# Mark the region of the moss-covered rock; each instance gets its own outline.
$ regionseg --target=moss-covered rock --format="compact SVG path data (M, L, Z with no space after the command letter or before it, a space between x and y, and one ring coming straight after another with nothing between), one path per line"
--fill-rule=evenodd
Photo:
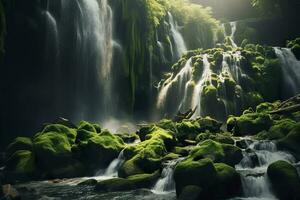
M234 145L234 140L232 138L232 134L228 133L215 133L205 132L207 133L202 133L197 136L196 141L198 142L202 142L206 140L210 139L217 142L221 143Z
M71 129L63 125L57 124L53 124L46 126L42 132L35 135L33 141L33 146L37 161L38 166L44 169L48 169L50 170L61 166L65 166L72 159L72 155L71 146L75 143L76 133L76 129Z
M125 143L132 143L139 139L139 136L137 134L133 133L124 133L120 134L114 134L120 137Z
M227 125L228 131L232 131L236 136L247 135L254 135L264 130L267 130L272 126L273 122L269 114L263 113L248 113L238 117L229 117L227 121Z
M231 166L233 166L239 163L242 159L243 158L241 149L237 147L232 145L224 144L219 143L212 140L206 140L193 149L187 159L191 159L195 161L198 160L205 158L209 158L214 162L221 163L225 163Z
M242 186L241 179L239 174L234 168L227 165L223 163L216 163L214 165L217 172L217 178L216 185L212 188L216 190L214 193L215 194L215 198L220 199L225 199L238 196L242 194Z
M163 158L167 153L167 151L172 149L176 143L176 139L173 133L153 125L147 128L148 129L144 128L143 132L144 136L144 141L138 144L134 145L127 146L124 150L124 156L126 161L124 163L120 168L118 173L120 177L127 177L133 175L145 173L151 173L155 171L160 168L161 162Z
M12 143L8 145L7 150L6 148L7 157L9 157L14 153L19 150L27 150L32 151L33 146L31 138L25 137L17 137L17 139L16 137Z
M182 142L185 140L195 140L196 137L200 132L201 131L200 126L198 122L193 120L183 120L182 122L178 123L176 123L177 133L177 135L176 135L179 141Z
M289 133L283 138L279 140L277 146L281 149L290 150L288 151L292 152L297 159L300 159L300 123L297 123Z
M10 156L6 163L6 170L10 171L18 175L24 176L25 175L31 175L35 172L36 168L35 161L35 156L32 151L26 150L19 150Z
M217 177L217 173L212 161L210 159L206 158L205 159L195 160L191 159L187 159L177 164L177 165L174 172L174 178L176 185L176 190L177 196L180 196L186 186L193 185L197 186L201 188L205 191L214 184L215 181Z
M105 130L99 134L93 134L93 136L89 138L86 142L83 142L78 145L78 151L80 160L88 166L92 168L107 167L107 166L114 158L118 157L119 154L125 146L123 141L120 137L116 136Z
M295 167L285 161L277 161L269 166L267 172L269 178L273 189L280 200L296 200L300 199L300 190L299 192L300 184L300 180L299 176Z
M284 138L295 126L296 122L293 120L287 118L276 121L274 121L274 125L267 131L263 131L259 133L256 137L259 139L266 140L276 140Z
M189 186L185 186L182 191L180 195L178 196L178 200L196 200L201 199L201 195L202 191L201 187L194 185L187 185Z
M154 185L157 180L159 179L160 175L159 171L157 171L151 174L142 174L131 176L125 179L126 178L116 178L99 182L96 186L96 191L101 192L112 192L116 191L133 190L141 188L148 188Z

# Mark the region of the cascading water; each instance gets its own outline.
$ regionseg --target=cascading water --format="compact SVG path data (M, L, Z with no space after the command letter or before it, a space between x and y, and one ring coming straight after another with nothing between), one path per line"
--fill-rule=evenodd
M180 32L179 33L179 28L176 21L174 19L171 13L169 11L168 13L168 17L170 28L171 34L173 38L175 45L176 55L176 59L180 58L187 50L187 48L185 44L185 42Z
M282 77L283 79L283 85L282 92L283 98L287 98L295 95L299 93L300 91L300 62L295 56L291 50L292 49L284 48L279 48L275 47L275 52L281 63L281 67L283 75Z
M163 164L164 167L160 178L155 185L152 190L155 193L164 193L175 192L175 183L173 177L174 173L174 169L177 163L184 159L182 158L178 158L180 159L171 160L164 163Z
M197 107L197 109L193 116L194 118L201 115L201 105L202 93L204 88L207 84L207 83L211 84L211 73L210 64L208 60L207 55L203 55L203 72L201 77L195 87L193 92L192 105L193 108Z
M55 105L58 110L64 110L62 114L74 120L85 118L92 118L97 121L101 109L101 115L109 116L113 111L114 105L112 96L112 59L114 47L118 48L119 46L113 39L113 12L107 0L82 0L78 1L66 0L60 1L48 1L48 5L45 14L47 34L46 41L46 52L47 58L45 61L47 66L51 69L56 69L52 75L54 82L50 83L52 88L55 88L54 94L57 98ZM65 103L64 99L73 99L66 105L60 105Z
M118 175L118 171L121 166L124 162L125 161L123 151L121 151L118 157L112 161L104 172L102 171L104 170L99 170L96 174L96 176L113 177L117 177Z
M272 200L277 199L272 193L266 172L269 165L279 160L283 160L294 164L295 160L291 154L282 151L278 151L275 143L271 141L256 141L251 144L249 144L247 148L243 153L244 158L242 160L237 166L236 164L236 169L240 174L241 176L244 195L247 199L268 199Z
M168 90L173 89L173 87L176 87L176 91L180 91L180 94L184 94L186 90L186 85L191 78L192 74L191 58L186 63L185 65L175 77L172 76L166 80L166 84L162 86L158 95L157 108L161 108L165 106L166 101L168 97L170 91Z
M224 33L224 37L229 39L231 44L234 48L237 48L237 44L235 42L235 35L237 28L237 22L231 22L229 23L230 29L230 34L227 34L226 27L225 29L225 24L222 24L222 28Z

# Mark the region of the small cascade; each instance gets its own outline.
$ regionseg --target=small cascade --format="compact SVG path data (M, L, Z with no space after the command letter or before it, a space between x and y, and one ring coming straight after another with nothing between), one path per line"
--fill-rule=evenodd
M168 17L170 28L171 33L175 44L176 58L175 60L181 57L187 50L187 48L184 40L183 37L179 31L179 28L177 23L174 19L171 13L169 11L168 13Z
M157 108L162 108L164 107L168 96L169 90L173 88L174 87L176 87L177 91L180 91L180 93L184 94L186 90L186 85L191 78L192 76L192 72L191 59L189 59L186 63L185 65L175 77L173 75L165 81L166 84L162 86L158 95Z
M173 179L174 169L177 163L184 159L182 158L177 159L168 161L163 164L164 167L162 172L161 177L154 186L152 191L155 193L165 193L174 192L175 190L175 183Z
M230 27L230 34L227 34L226 27L225 29L225 24L222 24L222 28L224 33L224 37L229 39L231 44L234 48L237 48L238 47L235 41L235 35L237 28L237 22L231 22L229 23Z
M113 177L118 177L118 171L121 166L124 162L125 161L123 151L121 151L118 157L119 158L114 159L109 165L107 169L103 172L103 170L99 170L96 174L96 176Z
M204 56L203 54L203 72L201 77L195 87L193 92L192 107L193 108L197 107L197 109L193 116L194 118L201 115L201 105L202 93L205 86L207 86L207 84L211 84L211 73L210 64L208 60L206 53Z
M262 199L276 199L272 193L266 172L269 165L276 161L283 160L291 163L295 163L295 158L291 154L282 151L278 151L275 143L271 141L256 141L251 144L248 147L243 153L244 158L242 160L237 166L236 164L236 169L241 175L243 189L245 197L249 198Z
M288 98L297 94L300 92L300 62L295 56L291 50L292 49L285 48L281 48L275 47L275 52L281 63L281 67L283 75L283 87L282 92L283 98Z

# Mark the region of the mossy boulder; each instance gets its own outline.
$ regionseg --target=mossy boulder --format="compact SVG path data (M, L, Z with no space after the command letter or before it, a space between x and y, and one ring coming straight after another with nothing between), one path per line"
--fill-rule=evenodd
M114 134L120 137L125 143L132 143L139 139L139 136L137 134L133 133L123 133L119 134Z
M217 176L216 185L212 188L216 190L215 194L215 198L218 199L225 199L238 196L242 194L242 186L241 179L239 174L234 168L223 163L215 163L214 166L217 172Z
M37 160L38 166L42 169L47 169L51 170L58 167L67 165L72 159L72 155L71 146L75 143L76 133L76 129L71 129L63 125L59 124L52 124L45 127L43 131L35 135L33 139L33 147Z
M76 143L81 143L85 142L89 139L97 135L98 132L97 131L94 125L90 123L85 121L81 121L79 124L77 132ZM101 129L100 127L100 131L101 133Z
M296 123L295 121L288 118L287 118L276 121L274 121L274 125L267 131L263 131L259 133L256 137L259 139L266 140L276 140L284 138L291 130L295 127Z
M262 131L267 130L272 126L273 122L269 114L263 113L248 113L238 117L229 117L227 121L227 125L228 131L232 131L234 135L238 136L249 135L254 135Z
M148 132L144 137L144 141L135 145L127 146L124 150L124 156L126 161L124 163L120 168L118 173L120 177L127 177L133 175L145 173L151 173L155 171L160 168L161 162L163 158L167 153L167 150L172 150L176 143L176 139L173 133L169 131L163 129L154 125L148 128Z
M241 149L237 147L232 145L224 144L219 143L212 140L206 140L193 149L188 157L189 158L195 160L199 160L203 158L209 158L213 161L219 163L225 163L231 166L233 166L239 163L242 159L243 158Z
M208 116L206 117L201 117L195 120L198 122L198 123L200 127L200 131L203 132L208 131L213 133L220 132L220 129L222 125L222 122L218 121L217 120L212 118Z
M187 159L177 164L174 171L174 178L176 186L176 190L177 196L181 195L185 187L190 185L194 185L199 187L206 191L214 184L217 177L217 172L215 168L211 159L207 158L198 160L194 160L190 158Z
M271 164L268 168L267 173L273 188L274 192L275 192L277 197L281 200L296 200L300 199L300 179L296 169L294 166L285 161L278 161L276 162Z
M99 134L95 134L91 137L85 142L80 143L78 146L79 159L85 164L91 168L107 167L112 160L117 157L122 150L125 146L123 141L120 137L116 136L105 130Z
M10 156L6 163L6 170L7 170L21 176L28 175L30 176L31 175L35 172L36 168L35 161L35 156L32 151L26 150L19 150Z
M280 149L288 150L289 151L298 159L300 159L300 123L298 122L290 132L283 138L279 140L277 144Z
M198 122L194 120L183 120L182 122L176 123L177 133L176 135L179 141L182 142L185 140L195 140L196 136L201 132L200 126Z
M31 138L25 137L18 137L14 139L14 140L11 144L10 143L6 149L7 158L8 157L9 157L14 153L17 151L21 150L25 150L32 151L33 145Z
M196 141L198 142L202 142L206 140L210 139L217 142L225 144L229 144L234 145L234 140L232 139L232 135L229 133L216 133L204 132L206 133L202 133L197 136Z
M101 192L109 192L120 191L133 190L143 188L149 188L153 186L158 179L159 179L160 175L159 171L157 171L151 174L141 174L127 177L126 179L124 178L116 178L103 181L99 182L96 186L96 191Z
M202 191L201 187L194 185L187 185L189 186L185 186L182 191L180 195L178 196L178 200L197 200L202 198L201 196L203 189Z

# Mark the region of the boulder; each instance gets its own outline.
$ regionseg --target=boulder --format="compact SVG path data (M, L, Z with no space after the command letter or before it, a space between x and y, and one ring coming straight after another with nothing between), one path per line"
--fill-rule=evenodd
M78 151L79 155L79 159L87 166L92 169L95 169L100 167L104 168L107 167L112 160L118 157L119 153L122 151L125 146L123 141L120 137L116 136L105 130L99 134L94 133L92 137L88 138L87 141L79 143L78 148L76 151Z
M6 165L6 170L12 172L21 178L26 176L30 176L35 172L36 168L35 161L35 157L33 153L31 151L27 150L18 150L7 160Z
M211 189L215 195L216 200L217 199L225 199L234 197L239 196L242 194L242 186L241 179L239 174L234 168L223 163L215 163L214 166L217 172L217 179L215 184Z
M203 158L209 158L214 162L221 163L219 162L225 163L231 166L233 166L237 164L241 161L243 157L241 149L237 147L232 145L224 144L219 143L212 140L206 140L193 149L188 157L194 160L199 160Z
M297 123L291 131L283 138L278 141L277 145L279 149L287 150L291 152L297 159L300 159L300 123Z
M43 131L35 135L33 141L33 146L34 152L36 156L37 165L43 170L51 170L71 163L72 158L72 154L71 147L75 143L76 133L76 129L71 129L63 125L59 124L51 124L46 126Z
M160 175L159 171L157 171L151 174L142 174L126 177L128 178L115 178L99 182L96 186L96 191L101 192L112 192L117 191L134 190L142 188L149 188L153 186L156 182L159 179Z
M176 143L176 139L173 134L173 133L163 129L156 126L152 126L152 128L148 128L147 134L143 135L143 142L133 145L128 146L124 149L124 153L125 161L118 171L119 177L126 177L138 174L147 173L152 173L160 168L161 162L163 158L167 153L167 149L172 149ZM143 128L143 133L145 130Z
M178 196L178 200L196 200L201 199L201 195L202 191L201 187L194 185L187 185L189 186L185 186L182 191L180 195Z
M186 186L193 185L197 186L201 188L205 191L209 188L214 184L217 177L217 172L215 168L211 159L207 158L202 159L198 160L194 160L191 158L187 158L187 159L177 164L174 171L174 178L176 186L176 192L177 196L180 196Z
M227 121L227 125L228 131L232 131L235 136L252 135L254 135L260 132L265 130L267 131L272 126L273 122L269 114L263 113L248 113L238 117L229 117Z
M89 179L87 180L86 180L77 184L77 185L82 186L93 186L97 185L98 181L94 179Z
M274 163L273 163L268 167L267 172L269 178L273 189L277 196L280 200L299 200L300 198L300 178L295 167L287 162L285 161L278 161Z

